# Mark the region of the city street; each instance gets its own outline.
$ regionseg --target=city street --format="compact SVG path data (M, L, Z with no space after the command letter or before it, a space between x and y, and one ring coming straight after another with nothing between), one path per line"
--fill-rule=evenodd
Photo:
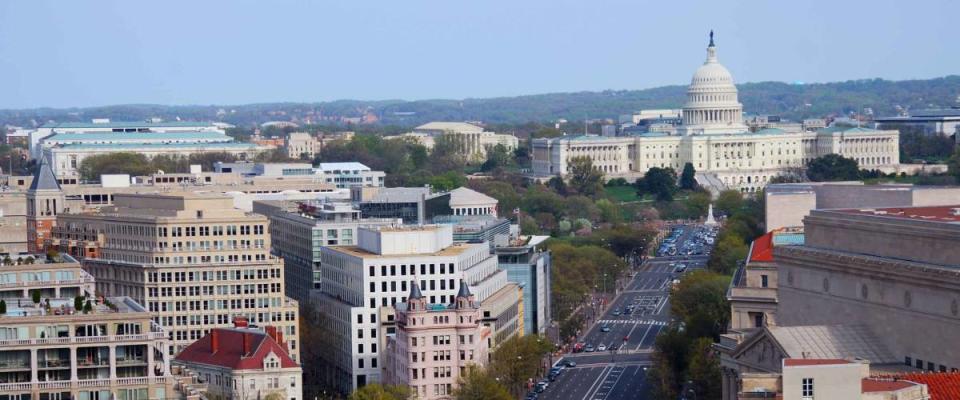
M597 321L590 326L581 340L592 351L568 354L563 357L558 365L562 365L568 360L576 362L575 367L565 369L538 398L543 399L578 400L610 400L645 399L649 389L645 379L654 342L659 332L670 323L668 291L674 279L685 273L705 266L709 254L702 255L659 257L648 259ZM696 240L692 224L675 240L678 246L684 247ZM679 271L679 264L686 265L685 271Z

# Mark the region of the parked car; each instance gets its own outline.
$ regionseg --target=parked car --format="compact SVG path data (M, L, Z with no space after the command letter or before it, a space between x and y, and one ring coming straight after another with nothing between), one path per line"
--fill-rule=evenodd
M565 363L566 367L571 368L576 367L577 365L575 361L571 360L567 360Z
M608 348L604 345L602 344L597 347L597 351L606 351L607 349Z
M600 330L602 331L600 332L610 332L610 330L609 326L605 325L603 325Z
M595 350L593 346L589 344L585 347L584 351L589 353L590 352L594 352Z

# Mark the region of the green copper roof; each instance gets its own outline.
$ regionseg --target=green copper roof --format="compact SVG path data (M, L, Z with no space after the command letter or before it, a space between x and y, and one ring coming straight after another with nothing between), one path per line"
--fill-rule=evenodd
M193 132L100 132L78 133L58 133L43 140L48 141L63 141L85 142L108 141L112 142L119 141L143 141L147 140L154 141L179 140L232 141L233 138L218 132L214 132L192 131Z
M212 122L183 121L150 122L144 121L118 121L114 122L97 123L87 122L67 122L42 125L43 127L50 128L74 129L93 128L145 128L168 127L207 127L214 126Z

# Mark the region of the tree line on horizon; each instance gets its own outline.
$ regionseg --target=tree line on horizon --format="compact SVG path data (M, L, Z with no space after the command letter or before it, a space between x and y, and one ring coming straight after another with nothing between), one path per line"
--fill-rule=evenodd
M640 90L620 90L588 91L460 100L450 99L409 101L395 100L368 101L350 100L310 103L268 103L237 105L115 105L99 107L12 109L0 110L0 123L28 127L49 121L66 122L88 121L92 118L110 118L114 120L144 120L150 118L221 121L247 127L273 120L312 120L318 123L335 123L321 117L359 117L370 111L379 118L379 123L410 127L431 121L462 121L477 120L495 124L555 121L559 119L606 118L615 119L620 115L643 109L660 108L679 108L686 100L686 85L674 85ZM955 105L960 92L960 74L932 79L895 81L879 79L864 79L839 82L807 84L792 84L781 82L758 82L738 85L744 109L750 113L779 115L792 120L863 112L865 108L871 108L877 116L896 115L898 106L908 110L949 107Z

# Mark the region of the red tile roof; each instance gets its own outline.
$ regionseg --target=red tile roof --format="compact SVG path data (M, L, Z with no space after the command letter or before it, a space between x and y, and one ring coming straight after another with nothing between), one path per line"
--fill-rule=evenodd
M875 378L864 378L862 381L862 393L877 392L887 392L896 391L917 385L919 383L903 380L881 379Z
M900 378L927 385L930 395L930 400L949 400L960 399L960 372L943 372L939 373L908 373L899 376Z
M279 344L271 337L262 331L251 329L237 329L217 328L184 349L175 359L179 361L219 366L236 370L245 369L262 369L264 360L271 351L278 357L282 368L295 368L299 366L290 358L284 345ZM244 351L244 339L246 339L249 351ZM212 343L216 343L216 352L212 347Z
M749 261L754 262L773 262L773 232L769 232L754 240L751 246Z
M783 362L785 367L798 366L828 365L852 364L852 362L848 360L840 359L784 359Z

